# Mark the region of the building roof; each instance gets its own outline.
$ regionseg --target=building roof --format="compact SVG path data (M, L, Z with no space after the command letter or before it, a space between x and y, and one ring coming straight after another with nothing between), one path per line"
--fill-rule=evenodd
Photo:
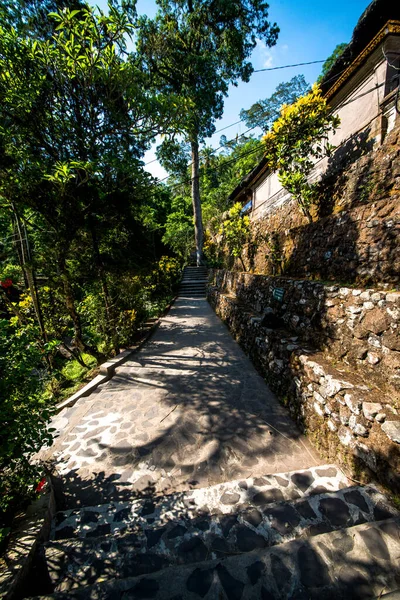
M343 52L335 62L320 84L324 95L332 95L332 91L337 91L338 87L336 83L341 74L346 75L346 71L363 52L387 24L389 22L400 21L400 2L393 0L373 0L366 9L359 19L353 33L351 40ZM346 76L341 83L343 84L347 77Z

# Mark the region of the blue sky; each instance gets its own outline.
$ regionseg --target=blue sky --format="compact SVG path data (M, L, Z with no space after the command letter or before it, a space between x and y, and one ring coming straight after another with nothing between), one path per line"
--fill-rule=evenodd
M332 3L321 0L270 0L270 21L276 21L281 30L276 46L269 49L262 43L257 44L252 56L252 62L255 69L259 69L316 60L323 60L329 56L337 44L349 41L358 19L369 4L369 0L336 0ZM248 108L253 102L271 95L279 83L291 79L294 75L303 73L308 83L313 83L319 75L322 64L299 67L253 74L249 83L241 83L236 87L231 87L225 102L224 115L216 124L218 130L239 120L239 113L242 108ZM157 8L154 0L138 0L137 5L138 13L153 16ZM241 123L222 132L230 139L246 131L245 123ZM162 178L167 174L158 163L154 162L146 168L155 176ZM221 134L216 134L206 143L218 148ZM145 155L145 162L151 161L155 156L153 148ZM99 0L91 2L103 8L107 7L107 0Z

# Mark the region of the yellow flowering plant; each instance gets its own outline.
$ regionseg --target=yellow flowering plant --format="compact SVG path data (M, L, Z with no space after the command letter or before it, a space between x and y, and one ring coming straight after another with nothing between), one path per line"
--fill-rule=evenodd
M235 203L228 213L228 219L224 220L221 226L220 233L222 235L228 249L234 257L239 259L244 270L246 269L243 259L243 253L245 246L250 241L250 220L248 216L242 214L243 208L241 203Z
M281 183L292 195L298 203L301 210L308 220L312 222L310 207L315 198L316 184L309 182L309 178L316 161L330 154L334 148L328 141L329 134L335 131L340 124L340 119L332 113L318 85L314 84L311 91L292 104L282 106L280 116L274 123L270 131L262 138L265 145L265 154L271 169L278 171L278 176Z

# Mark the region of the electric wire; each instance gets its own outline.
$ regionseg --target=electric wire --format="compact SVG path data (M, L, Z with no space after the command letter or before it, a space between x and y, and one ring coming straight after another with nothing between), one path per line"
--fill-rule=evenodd
M259 72L278 69L282 69L292 67L324 62L326 61L312 61L307 63L299 63L295 65L286 65L278 67L258 70L252 72ZM217 135L216 134L242 122L244 122L244 119L239 119L239 120L215 131L213 135ZM345 68L323 83L326 84L338 78L347 68ZM142 166L146 166L153 163L159 161L156 157ZM224 146L221 146L214 151L216 151L222 148ZM255 126L251 128L252 130L258 126ZM245 135L245 131L241 136Z
M327 60L319 60L313 61L294 64L271 67L260 69L254 70L253 73L261 72L278 70L283 69L301 66L309 65L314 64L323 63Z
M260 147L245 152L232 159L229 160L209 170L211 173L219 170L236 162L245 157L260 151ZM340 107L343 107L370 93L383 86L385 84L383 82L377 86L375 86L353 98L352 98L340 105ZM193 179L189 178L185 181L182 181L176 184L172 184L167 187L172 190L179 186L186 185L190 184ZM167 174L167 176L160 180L156 181L156 184L163 182L171 176ZM337 77L342 73L339 73L335 76ZM187 166L189 167L192 162ZM246 131L243 135L241 136L245 135Z

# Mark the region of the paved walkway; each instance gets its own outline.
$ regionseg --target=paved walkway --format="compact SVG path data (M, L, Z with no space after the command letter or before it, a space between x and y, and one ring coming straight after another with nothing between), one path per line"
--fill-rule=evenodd
M57 473L60 508L103 503L152 492L177 492L227 481L307 468L321 464L320 460L262 379L206 301L202 299L179 299L165 318L151 340L133 358L118 369L115 376L88 398L81 399L75 406L60 413L55 424L61 431L51 450Z

